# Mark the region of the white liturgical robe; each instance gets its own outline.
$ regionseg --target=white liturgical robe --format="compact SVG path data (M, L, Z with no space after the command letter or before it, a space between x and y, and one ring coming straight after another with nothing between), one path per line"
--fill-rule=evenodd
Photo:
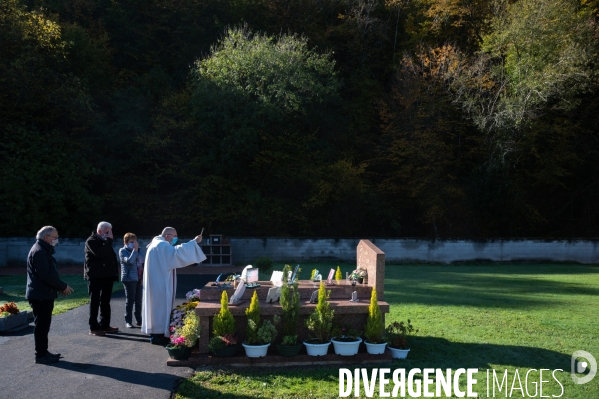
M143 301L142 332L146 334L163 334L168 337L170 333L169 328L171 312L174 304L177 282L176 269L204 261L206 257L195 240L179 245L173 246L161 236L156 236L148 247L145 260L143 283L144 288L143 295Z

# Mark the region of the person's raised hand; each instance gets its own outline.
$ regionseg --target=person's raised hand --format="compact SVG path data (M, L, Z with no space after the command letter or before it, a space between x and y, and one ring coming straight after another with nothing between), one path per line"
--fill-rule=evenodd
M113 239L113 233L111 228L107 234L107 237Z
M137 240L135 241L134 242L134 250L138 250L139 248L139 244Z
M198 243L200 243L201 242L203 238L202 239L202 235L199 235L195 237L195 241Z

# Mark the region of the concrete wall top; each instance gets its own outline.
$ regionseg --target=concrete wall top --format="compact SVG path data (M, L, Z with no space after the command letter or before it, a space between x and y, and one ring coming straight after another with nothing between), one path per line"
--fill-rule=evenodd
M599 240L437 240L413 239L373 238L369 240L384 253L387 264L398 262L417 262L446 263L483 260L504 262L511 261L551 261L593 264L599 263ZM302 261L335 260L349 262L356 262L356 247L361 239L355 238L340 239L330 238L256 238L230 237L233 262L239 265L253 263L259 256L268 256L274 261ZM27 255L35 240L34 238L10 237L0 239L0 266L25 264ZM57 261L63 264L83 264L83 249L86 238L61 238L55 254ZM143 249L153 237L137 237ZM116 251L123 245L122 237L116 237L114 247ZM193 239L181 237L181 242Z

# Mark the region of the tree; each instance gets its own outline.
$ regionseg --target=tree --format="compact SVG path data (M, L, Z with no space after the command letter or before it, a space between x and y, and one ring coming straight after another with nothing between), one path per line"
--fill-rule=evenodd
M531 122L537 119L548 109L567 110L574 108L578 103L578 96L590 89L596 66L592 63L596 50L596 41L593 37L595 29L589 10L580 9L574 0L520 0L516 2L498 1L492 24L492 32L484 36L480 55L470 58L457 53L448 74L455 98L472 118L481 131L490 136L495 151L501 158L516 148L521 134Z
M291 35L271 36L253 33L246 27L228 30L225 36L213 47L209 56L197 62L191 73L187 96L179 95L172 111L186 118L182 123L164 116L172 110L164 107L159 128L155 133L161 152L166 146L174 151L169 155L186 163L186 167L168 176L181 203L194 203L193 208L179 209L180 214L193 215L185 222L196 223L203 215L196 212L196 204L210 208L210 218L214 223L247 233L251 225L253 234L263 234L268 231L284 234L300 230L305 222L302 204L314 179L323 164L329 163L330 147L326 136L338 128L329 111L336 109L338 84L331 53L320 54L308 47L307 38Z
M88 226L95 224L102 202L100 198L92 194L90 181L98 172L86 158L86 147L77 135L88 126L91 104L86 87L83 82L72 70L69 63L69 44L63 40L61 27L40 11L29 11L16 0L0 2L0 34L2 38L0 64L2 72L0 98L0 154L4 164L0 171L0 205L3 211L0 217L0 227L6 234L31 236L43 225L52 224L65 235L78 235L88 231Z

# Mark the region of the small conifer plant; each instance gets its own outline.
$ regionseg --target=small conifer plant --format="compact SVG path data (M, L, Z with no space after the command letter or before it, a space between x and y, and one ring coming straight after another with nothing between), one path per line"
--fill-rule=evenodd
M325 343L330 341L333 324L334 311L330 306L328 300L330 292L325 289L325 285L321 281L318 293L318 303L313 313L312 312L306 321L306 325L309 330L312 331L315 341L319 343Z
M213 332L214 336L222 336L234 334L235 330L235 321L233 316L228 308L228 296L226 291L223 291L221 298L221 307L219 313L214 317L213 324Z
M378 304L377 293L375 288L373 288L371 294L371 298L369 308L369 313L366 324L365 335L367 342L374 344L382 343L385 342L383 335L385 330L382 315L382 313Z
M340 267L341 266L337 266L337 269L335 273L335 278L337 285L340 285L342 278L343 280L342 273Z

